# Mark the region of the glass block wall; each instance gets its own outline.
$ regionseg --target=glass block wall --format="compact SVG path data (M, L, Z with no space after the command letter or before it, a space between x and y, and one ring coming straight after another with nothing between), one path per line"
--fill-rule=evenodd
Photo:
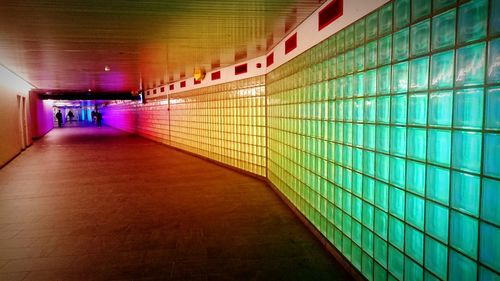
M265 136L265 76L261 76L170 95L170 123L171 145L250 172L258 175L265 176L266 143Z
M267 75L268 171L268 178L368 280L500 280L500 262L500 0L455 1L451 0L396 0L390 2Z

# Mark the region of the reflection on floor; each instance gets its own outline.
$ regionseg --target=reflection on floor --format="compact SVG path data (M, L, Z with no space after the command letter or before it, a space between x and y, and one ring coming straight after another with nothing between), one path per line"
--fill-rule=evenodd
M57 128L32 146L0 171L0 280L349 280L348 276L273 192L260 181L161 145L108 128Z

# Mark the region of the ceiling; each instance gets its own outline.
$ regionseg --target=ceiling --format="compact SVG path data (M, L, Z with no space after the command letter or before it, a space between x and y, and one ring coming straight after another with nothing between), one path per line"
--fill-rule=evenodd
M235 57L243 60L265 54L269 44L276 44L286 33L309 15L324 1L312 0L174 0L107 0L2 0L0 12L0 63L25 79L39 89L83 91L89 89L102 92L138 90L141 79L145 89L180 79L181 72L190 77L195 67L204 68L208 71L235 63ZM104 70L107 65L109 71Z

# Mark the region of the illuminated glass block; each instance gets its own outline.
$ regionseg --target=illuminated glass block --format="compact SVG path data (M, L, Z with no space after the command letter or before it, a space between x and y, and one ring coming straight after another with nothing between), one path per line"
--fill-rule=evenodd
M500 204L498 204L498 198L500 198L500 181L491 179L483 178L482 192L481 217L484 220L495 224L500 226Z
M472 258L477 259L478 232L478 220L468 216L455 211L451 211L450 222L450 245L457 249L464 254Z
M365 20L364 18L356 22L354 27L355 29L355 45L358 46L364 44L365 38Z
M427 93L420 94L413 94L409 95L408 108L408 124L413 125L421 125L425 126L427 123Z
M375 159L375 172L376 178L383 181L388 182L389 178L389 158L388 156L383 154L377 153Z
M449 209L438 204L434 203L430 201L426 201L426 209L425 218L426 216L425 223L426 233L443 242L444 243L448 243L448 223Z
M395 157L391 157L390 160L390 183L397 186L402 187L406 186L405 185L406 162L404 159Z
M455 86L461 87L464 86L482 85L484 83L485 67L485 51L486 43L484 42L466 46L458 49L457 58L455 80Z
M381 97L377 97L376 114L377 122L382 123L389 123L390 119L389 120L390 114L390 97L388 96L383 96Z
M379 24L378 28L380 36L381 35L383 35L392 31L392 20L393 16L392 7L392 3L388 3L381 8L379 10Z
M500 39L496 39L489 42L488 61L488 68L487 73L488 77L487 79L488 83L499 83L500 81Z
M363 46L356 48L354 52L355 69L356 71L360 71L364 70L365 64L365 50L364 46Z
M407 149L407 157L410 158L425 161L426 151L426 140L427 138L425 129L415 128L408 128Z
M424 280L427 281L439 281L442 280L438 278L433 275L428 271L424 271Z
M480 281L492 281L490 280L499 281L500 279L500 274L494 272L482 266L480 267L479 280Z
M394 33L393 38L393 61L401 61L407 59L409 55L409 28L406 28Z
M366 40L369 41L376 38L378 35L378 12L374 12L366 17Z
M487 133L489 134L484 134L484 152L483 173L486 175L496 178L500 178L500 134Z
M383 210L387 211L388 207L388 188L387 184L377 181L375 185L374 192L374 199L375 205Z
M377 125L376 132L376 136L377 136L375 141L376 143L376 150L380 152L383 152L388 153L389 151L389 147L390 133L389 126Z
M442 8L447 8L454 5L456 2L456 0L434 0L433 3L433 9L434 11L444 9Z
M423 281L423 268L419 265L411 260L410 258L406 257L405 260L405 280ZM423 246L423 240L422 242L422 248Z
M347 99L349 100L345 100L343 104L344 108L343 110L344 112L344 120L347 121L352 121L353 108L353 104L352 99ZM346 129L344 126L344 139L346 138ZM345 126L346 124L343 125Z
M399 29L408 25L410 21L410 1L408 0L396 0L394 3L394 14L395 12L394 21L394 25L396 29Z
M425 202L423 198L408 193L406 197L406 222L419 229L422 230L424 229L424 220Z
M353 169L360 172L362 171L362 167L363 161L362 162L363 157L362 155L362 151L361 149L355 148L353 151L354 155L353 156Z
M451 145L451 131L445 130L436 130L432 129L428 131L428 145L427 158L430 163L448 166L450 165Z
M491 35L496 35L500 33L500 0L493 0L492 2L491 0L490 12L489 33Z
M425 17L429 15L431 10L431 1L429 0L413 0L412 3L412 21L415 21L421 18Z
M486 36L487 25L488 9L488 0L473 0L469 2L464 4L459 7L458 22L457 31L458 29L458 44L462 43L469 42L485 38Z
M370 149L374 150L375 148L375 144L376 136L375 131L376 133L375 125L365 125L364 128L364 146L366 149Z
M481 133L461 131L453 131L452 163L452 167L465 171L479 173L481 165L481 147L482 135Z
M460 90L455 92L454 103L454 127L463 128L472 128L479 129L482 127L483 119L483 110L484 90L481 88L476 88L472 89L466 89Z
M345 77L345 81L344 96L348 98L353 96L353 80L353 75L348 75ZM346 113L345 110L344 113ZM349 119L344 119L347 120Z
M453 87L454 55L454 50L444 52L433 55L431 61L431 78L430 76L431 89L444 89Z
M408 88L408 62L404 62L397 64L393 65L392 84L392 92L395 93L403 93L407 92Z
M451 250L450 253L450 257L449 280L476 280L477 272L477 263L474 261L466 257L455 251Z
M377 47L378 55L378 65L384 65L390 63L391 59L392 49L392 35L388 35L378 40L378 49Z
M437 126L450 127L452 122L453 95L453 91L442 91L430 93L429 102L428 120L429 126Z
M365 88L366 95L371 96L375 95L377 91L376 87L377 77L377 71L375 68L374 70L370 70L366 72L365 77L365 85L364 90Z
M378 94L388 94L390 93L391 83L391 67L389 66L385 66L383 67L378 69L377 74L377 90Z
M348 50L354 48L354 29L354 25L349 25L344 29L345 31L345 49Z
M420 264L423 264L423 257L424 241L424 237L422 232L417 230L410 226L406 225L405 242L405 253L409 256L415 260ZM422 217L423 215L423 208L422 210Z
M448 250L448 248L444 245L429 237L425 237L425 267L440 278L446 280L447 276Z
M479 214L480 188L480 178L476 176L471 175L459 172L452 172L451 191L451 206L463 212L477 217Z
M432 38L431 42L432 46L432 50L436 50L451 47L455 45L455 30L456 12L456 8L451 10L443 13L433 17L432 22Z
M443 204L448 205L449 197L449 193L450 181L449 176L450 170L442 168L436 166L428 165L427 168L427 184L426 189L427 197Z
M345 55L343 54L341 54L337 56L337 76L341 76L344 75L345 69ZM337 86L341 86L343 82L343 79L340 79L341 83L337 83ZM339 96L342 97L342 94ZM342 87L339 88L343 89ZM337 93L339 92L338 90Z
M350 50L345 53L345 72L348 74L353 73L354 69L354 50Z
M500 239L497 238L500 237L500 228L495 226L490 225L486 223L481 223L480 228L480 248L479 252L480 254L479 261L484 264L487 265L498 272L500 272Z
M355 196L353 196L352 199L352 217L357 220L360 221L362 220L362 205L363 201L362 200Z
M425 164L419 162L411 161L407 161L407 171L406 173L407 177L406 182L406 186L407 190L411 191L420 195L423 196L425 195Z
M405 211L405 192L399 188L391 187L389 189L389 213L401 219L402 220L404 219ZM389 231L391 232L391 218L389 221ZM391 234L390 232L389 234L389 238L391 241ZM401 233L403 230L403 226L401 226ZM401 241L400 249L402 246L403 242ZM397 233L393 233L394 236ZM399 239L394 237L393 237L395 239ZM397 245L399 244L394 244Z
M336 45L337 53L340 53L344 52L345 48L345 38L344 34L345 32L346 31L342 30L336 33Z
M368 68L372 68L377 66L377 43L376 41L372 41L366 45L366 53L365 57L366 61L366 67ZM357 70L363 70L361 69L363 68L359 69Z
M404 95L396 95L392 97L391 110L391 123L395 124L399 124L403 125L406 124L407 112L407 95L403 94Z
M363 192L362 197L368 202L373 204L374 202L374 193L375 183L373 179L368 177L364 177L363 180ZM364 159L367 159L366 155L368 151L364 151ZM373 159L375 158L370 158Z
M374 176L374 153L369 151L364 151L363 156L363 169L364 173L370 176Z
M400 127L392 126L391 129L390 151L391 154L404 157L406 156L406 127Z
M373 229L374 217L374 210L373 206L367 203L363 203L363 212L362 221L364 225L365 226L370 229Z
M398 280L402 280L403 279L404 257L403 253L391 246L389 246L388 255L388 268L389 272L395 276Z
M358 73L357 72L354 76L354 95L355 97L362 96L365 94L364 89L365 80L364 77L364 73L362 72Z
M387 242L381 239L377 236L375 236L374 239L374 257L376 261L382 265L382 266L387 267Z
M421 55L429 52L430 40L430 20L426 20L412 26L411 27L410 34L411 38L410 43L410 52L411 56Z

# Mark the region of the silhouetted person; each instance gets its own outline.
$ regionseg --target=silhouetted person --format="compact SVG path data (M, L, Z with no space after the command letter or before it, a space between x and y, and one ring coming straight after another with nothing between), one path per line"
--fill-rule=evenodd
M56 116L58 123L58 127L62 127L62 118L63 118L62 114L60 110L58 110L57 114L56 112Z
M99 112L97 112L96 115L96 119L97 127L101 127L102 119L102 114Z
M74 115L71 110L70 110L67 115L70 121L71 123L73 118L74 116Z
M91 113L92 121L93 125L96 121L96 111L92 111Z

